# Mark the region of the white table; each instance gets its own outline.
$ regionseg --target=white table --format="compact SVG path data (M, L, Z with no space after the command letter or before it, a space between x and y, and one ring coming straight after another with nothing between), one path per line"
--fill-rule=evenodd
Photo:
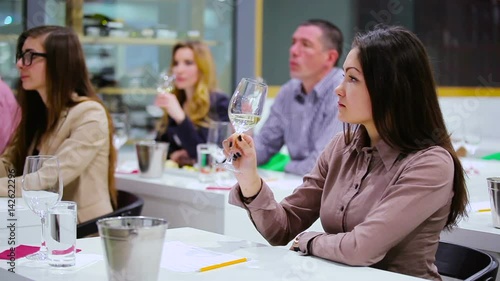
M254 227L244 209L228 204L228 190L220 191L205 190L211 184L200 183L195 174L187 172L183 175L167 170L160 179L148 179L135 175L116 174L116 181L118 189L132 192L145 200L142 215L164 218L168 220L171 227L192 227L221 234L237 237L256 242L268 244L267 242ZM262 177L268 179L276 198L280 200L288 195L302 182L302 178L294 175L268 171L260 171ZM319 221L312 226L316 230L323 231ZM282 183L288 186L280 188L275 186Z
M447 242L454 243L466 246L493 252L500 253L500 229L494 227L492 221L492 217L490 212L478 212L471 211L468 217L459 222L458 226L450 232L443 231L441 235L441 240ZM473 159L462 159L465 168L474 167L480 172L478 174L472 173L468 173L467 186L471 202L473 203L489 201L489 197L486 178L496 176L500 176L500 161L489 161Z
M245 210L228 204L228 191L205 191L206 184L201 184L194 173L189 177L171 173L167 171L160 179L145 179L135 175L117 175L117 185L119 189L129 191L139 195L145 200L144 215L166 218L174 228L187 226L241 238L261 243L267 243L257 231L249 219ZM440 240L494 252L500 252L500 230L493 227L490 213L483 213L471 212L468 218L460 222L457 228L450 232L444 230ZM471 202L489 201L486 178L492 176L500 176L500 162L466 158L462 160L466 169L472 166L479 170L479 174L468 174L467 183ZM266 171L260 171L263 178L272 178L276 180L269 182L278 201L291 193L302 181L301 177L290 174ZM319 220L309 229L319 231L323 231ZM276 187L282 184L281 188Z
M10 217L8 208L9 198L0 198L0 246L4 246L8 245L8 240L11 235L11 231L8 227L11 223L15 223L15 232L14 236L17 243L24 243L38 245L41 243L41 220L36 214L29 209L22 198L15 198L15 217ZM17 219L14 221L7 219Z
M170 271L161 267L158 280L236 280L240 281L251 280L361 280L382 280L386 281L399 280L424 280L421 279L367 267L352 267L309 256L302 256L297 253L277 247L272 247L243 240L190 228L167 229L166 240L171 241L181 241L188 244L212 250L249 258L251 261L204 272L182 273ZM101 260L77 270L56 271L49 268L36 268L25 266L19 262L15 272L26 277L42 281L70 281L106 280L106 274L105 261ZM81 253L103 254L100 238L90 238L77 240L77 248L83 249ZM1 262L0 267L7 268L6 264ZM147 262L147 257L144 257L144 262Z

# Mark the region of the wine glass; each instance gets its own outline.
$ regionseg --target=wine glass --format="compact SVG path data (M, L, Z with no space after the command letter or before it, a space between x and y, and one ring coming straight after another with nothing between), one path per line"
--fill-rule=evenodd
M158 94L166 92L171 93L173 92L175 86L174 81L175 83L175 75L170 75L165 71L160 74L156 90ZM164 114L164 110L161 108L155 105L148 105L147 107L146 105L146 110L152 117L157 118L161 118Z
M22 195L28 207L41 218L42 234L41 246L39 251L26 257L28 260L42 261L47 259L47 249L45 244L44 233L46 220L49 209L56 205L61 199L63 191L63 183L60 174L59 162L56 156L48 155L39 155L37 156L28 156L25 162L22 179Z
M263 110L268 88L266 84L249 78L243 78L239 83L229 103L228 112L229 118L235 130L235 133L240 134L253 128L259 121ZM235 172L240 172L232 165L233 155L229 155L225 162L221 164L225 169Z
M117 151L127 142L129 135L129 126L128 117L126 113L113 113L111 115L113 122L114 127L113 138L113 144L115 148Z

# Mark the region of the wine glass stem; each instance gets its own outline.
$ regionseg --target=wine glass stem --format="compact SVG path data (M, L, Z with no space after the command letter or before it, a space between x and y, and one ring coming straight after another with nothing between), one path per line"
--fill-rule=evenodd
M42 227L41 236L41 243L40 250L38 250L42 253L47 253L47 249L45 241L45 234L46 228L45 230L46 224L46 214L42 214L44 215L41 218L41 229Z

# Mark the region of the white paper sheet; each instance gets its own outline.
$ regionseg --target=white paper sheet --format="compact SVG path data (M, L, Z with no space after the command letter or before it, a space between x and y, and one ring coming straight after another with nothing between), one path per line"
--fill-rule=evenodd
M488 201L482 201L480 202L471 202L469 206L468 207L468 211L471 212L488 212L489 209L490 211L490 202Z
M242 258L234 255L216 252L193 246L184 243L179 241L171 241L164 244L163 248L161 264L160 266L168 270L178 272L195 272L200 270L201 268L222 263L241 259Z

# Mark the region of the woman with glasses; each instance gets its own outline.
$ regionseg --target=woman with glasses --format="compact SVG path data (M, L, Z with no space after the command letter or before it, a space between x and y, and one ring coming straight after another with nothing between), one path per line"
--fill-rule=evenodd
M180 165L193 165L197 156L196 145L207 141L209 121L229 121L227 108L229 103L228 96L216 90L217 86L215 67L210 50L206 45L198 41L190 41L176 44L173 48L170 72L176 77L173 93L161 93L156 100L156 105L162 107L167 114L161 120L158 131L157 140L170 142L168 157Z
M54 155L58 157L64 186L63 199L78 202L78 221L83 222L111 212L116 205L117 193L114 182L115 151L112 145L112 125L107 111L96 95L89 78L82 48L77 35L69 28L57 26L39 26L23 32L18 39L16 62L21 81L18 91L18 99L21 110L21 120L11 143L0 157L0 196L8 196L8 184L7 177L13 174L17 177L22 175L26 157L32 155ZM16 177L16 195L21 196L21 179Z

